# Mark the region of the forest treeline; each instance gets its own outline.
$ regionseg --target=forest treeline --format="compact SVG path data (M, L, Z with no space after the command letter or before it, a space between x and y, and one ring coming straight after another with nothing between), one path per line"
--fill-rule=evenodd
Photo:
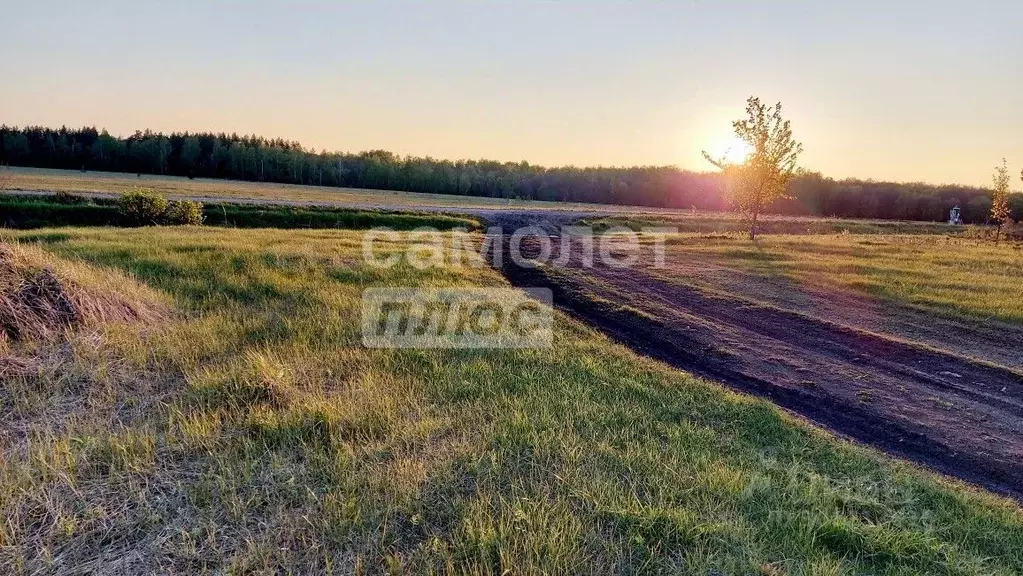
M155 174L474 196L718 210L728 209L718 174L687 171L671 166L615 167L544 167L531 164L482 160L441 160L428 157L399 156L383 150L349 153L308 150L296 141L219 133L157 133L145 130L122 139L93 128L0 127L0 165ZM991 208L990 190L978 187L831 179L814 172L795 178L788 188L791 198L776 201L768 211L781 214L936 221L946 220L950 207L960 205L964 222L986 222ZM1013 219L1023 218L1023 195L1012 195Z

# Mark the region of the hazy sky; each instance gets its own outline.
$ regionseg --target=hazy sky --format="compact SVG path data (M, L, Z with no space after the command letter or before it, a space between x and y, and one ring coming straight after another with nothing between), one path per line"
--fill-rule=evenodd
M137 129L234 131L300 140L305 146L352 151L380 148L406 154L586 165L676 164L684 168L709 169L699 150L723 148L748 95L783 103L806 150L803 165L834 176L988 184L993 167L1005 155L1017 174L1023 165L1023 3L1018 0L960 2L903 0L735 2L720 1L610 2L193 2L0 0L0 123L104 127L121 136Z

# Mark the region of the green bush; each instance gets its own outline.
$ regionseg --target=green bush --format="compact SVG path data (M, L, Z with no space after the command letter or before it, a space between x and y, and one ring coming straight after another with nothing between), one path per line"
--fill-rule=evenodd
M144 189L137 189L121 196L117 203L119 213L125 225L140 226L161 224L172 225L201 225L204 220L202 203L195 201L169 201L162 195L152 190Z
M171 201L164 215L164 222L169 225L202 225L204 219L203 210L203 203L196 201Z
M118 201L119 212L128 224L138 226L153 225L161 223L169 207L169 203L167 199L155 191L143 189L137 189L131 192L123 194Z

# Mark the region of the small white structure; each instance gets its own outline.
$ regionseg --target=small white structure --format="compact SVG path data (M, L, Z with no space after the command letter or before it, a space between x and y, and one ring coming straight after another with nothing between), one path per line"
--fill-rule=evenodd
M957 205L950 210L948 223L951 225L963 225L960 212L960 207Z

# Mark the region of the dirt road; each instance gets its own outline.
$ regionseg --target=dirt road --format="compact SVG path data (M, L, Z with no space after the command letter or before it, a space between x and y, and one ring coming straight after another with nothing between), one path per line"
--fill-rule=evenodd
M525 269L509 264L504 272L519 286L549 286L555 291L555 303L638 351L678 367L772 401L842 435L1018 499L1023 497L1023 374L1019 369L1023 328L986 342L984 326L944 335L929 326L937 320L907 309L888 308L881 317L893 330L877 333L868 313L864 322L854 322L858 310L849 307L846 314L820 314L821 307L845 308L840 299L829 304L830 295L800 293L788 307L764 297L747 298L679 282L651 268L584 268L577 263L565 268ZM939 347L948 342L969 343L973 358ZM921 343L901 340L891 331L922 334Z

